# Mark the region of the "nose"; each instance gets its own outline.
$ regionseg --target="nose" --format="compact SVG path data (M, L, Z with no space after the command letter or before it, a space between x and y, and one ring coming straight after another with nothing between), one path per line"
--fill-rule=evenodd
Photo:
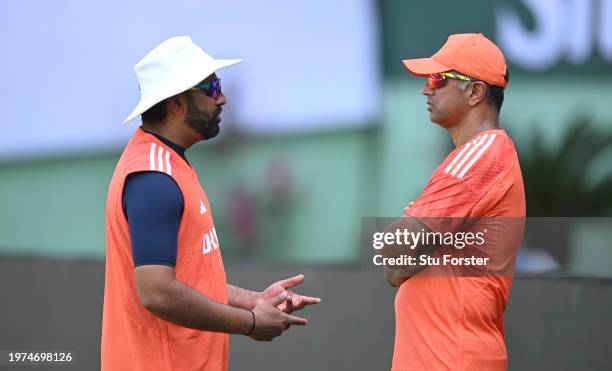
M223 93L220 93L218 97L217 96L216 104L219 105L225 105L227 103L227 99Z
M434 93L434 89L428 86L428 82L426 81L424 85L423 85L421 89L421 93L426 96L432 96Z

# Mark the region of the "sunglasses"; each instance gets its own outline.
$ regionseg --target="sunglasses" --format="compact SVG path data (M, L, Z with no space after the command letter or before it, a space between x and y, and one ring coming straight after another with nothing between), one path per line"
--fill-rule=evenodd
M427 86L432 89L437 89L445 86L447 78L451 78L460 80L465 81L469 81L471 82L476 80L468 76L460 74L453 72L443 72L429 75L427 82Z
M199 90L203 91L205 95L214 99L217 99L221 93L221 86L220 79L217 79L210 82L203 84L205 83L200 83L196 85L192 88L189 90Z

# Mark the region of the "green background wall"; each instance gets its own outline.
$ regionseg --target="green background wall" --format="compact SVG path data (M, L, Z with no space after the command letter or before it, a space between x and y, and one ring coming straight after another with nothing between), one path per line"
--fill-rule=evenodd
M276 260L306 263L344 263L357 261L360 257L359 230L361 216L398 216L407 203L417 197L436 165L444 158L451 145L447 133L429 122L420 88L423 81L408 74L401 65L401 58L426 56L436 51L450 33L480 31L495 39L495 7L503 4L517 10L526 24L535 27L534 21L520 1L498 0L476 0L461 4L439 0L421 3L398 0L378 1L381 21L382 101L379 120L365 129L324 132L301 135L248 138L233 134L212 143L203 143L188 151L211 202L225 256L229 259ZM66 156L29 159L0 163L0 255L75 257L104 257L104 206L107 187L120 151L105 153L75 153ZM612 69L595 55L583 66L571 66L563 62L548 71L534 74L509 64L513 72L502 112L502 126L508 129L520 150L525 148L536 130L545 132L542 146L553 146L574 117L587 116L602 128L612 129ZM256 232L250 239L241 235L235 222L236 192L247 198ZM271 186L271 173L276 165L289 183L289 193L281 201ZM609 170L609 161L599 164L601 171ZM125 130L136 130L135 124Z

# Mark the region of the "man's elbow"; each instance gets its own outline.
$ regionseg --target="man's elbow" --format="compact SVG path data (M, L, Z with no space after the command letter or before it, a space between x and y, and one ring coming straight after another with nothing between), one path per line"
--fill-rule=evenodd
M175 289L174 282L166 280L159 280L155 281L150 281L140 285L137 289L138 297L141 304L145 309L157 316L163 316L164 314L172 311L172 306L176 304L176 297L173 293Z
M165 306L165 300L163 295L152 293L147 294L143 295L139 295L140 303L145 309L154 314L156 314L163 310Z
M158 315L167 311L169 306L173 305L172 294L174 287L174 279L173 270L171 273L166 267L144 266L136 268L136 273L135 282L137 295L141 305L146 309L154 314Z
M163 290L152 290L145 293L139 293L139 300L142 306L147 310L152 313L157 315L166 311L169 304L168 295L164 294Z
M391 287L398 288L402 285L401 284L407 280L407 278L397 279L399 278L394 278L392 279L387 279L387 282Z
M384 274L386 282L391 286L394 287L398 287L410 277L407 275L402 275L399 271L387 268L385 268Z

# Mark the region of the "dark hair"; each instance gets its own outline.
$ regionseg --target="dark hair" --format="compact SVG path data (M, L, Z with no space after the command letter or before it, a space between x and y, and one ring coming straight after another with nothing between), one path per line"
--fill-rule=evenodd
M503 104L504 98L504 89L498 86L487 84L488 86L486 94L486 98L487 102L492 109L499 113ZM509 80L509 73L507 69L504 77L507 83Z
M142 122L152 123L155 124L160 123L166 118L167 114L166 99L165 99L153 106L143 113L141 115Z

